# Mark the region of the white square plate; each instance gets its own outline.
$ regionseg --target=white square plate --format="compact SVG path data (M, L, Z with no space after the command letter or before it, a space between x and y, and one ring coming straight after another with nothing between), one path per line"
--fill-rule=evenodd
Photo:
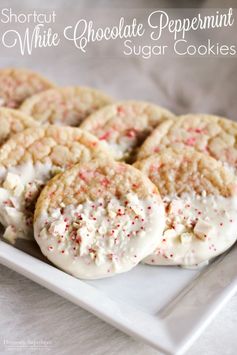
M216 259L210 265L198 270L188 270L175 267L157 267L145 265L140 265L130 272L106 279L93 281L81 281L65 273L50 265L33 242L21 242L16 248L0 240L0 263L18 272L67 299L93 313L102 319L130 335L138 338L167 354L183 354L201 333L221 308L234 293L237 289L237 247L233 247L230 251Z

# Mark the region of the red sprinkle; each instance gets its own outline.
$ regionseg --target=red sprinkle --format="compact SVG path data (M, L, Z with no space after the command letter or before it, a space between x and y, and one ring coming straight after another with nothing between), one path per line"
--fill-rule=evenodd
M126 136L130 138L134 138L136 135L136 130L134 129L128 129L125 134Z
M189 138L184 142L186 145L193 146L196 142L196 138L195 137L191 137Z
M98 140L106 140L110 137L111 133L110 132L106 132L98 138L100 139Z

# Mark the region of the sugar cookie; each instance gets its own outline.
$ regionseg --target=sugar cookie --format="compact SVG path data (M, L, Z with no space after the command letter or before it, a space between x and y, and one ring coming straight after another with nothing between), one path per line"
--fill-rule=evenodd
M42 252L49 260L62 269L79 278L93 279L110 276L130 270L141 260L152 252L162 234L165 223L165 216L164 207L157 189L146 176L132 166L114 161L95 160L89 163L79 164L52 179L43 190L37 202L34 220L34 232L35 238L40 247Z
M22 113L17 110L6 108L0 108L0 146L6 141L13 135L22 131L30 127L37 127L38 123L33 119L29 116L26 115Z
M12 108L18 108L24 100L33 95L40 92L48 89L54 86L50 81L39 74L29 70L23 69L18 69L8 68L6 69L0 69L0 106Z
M47 123L59 125L78 126L80 125L82 121L92 113L104 106L108 104L113 100L100 91L95 89L84 87L64 87L62 88L56 88L45 91L30 98L25 101L20 108L21 111L33 117L38 121L42 123Z
M82 123L81 128L90 132L96 136L102 141L105 141L108 145L111 152L116 160L134 161L137 149L156 126L162 121L168 118L175 117L172 113L165 109L154 104L140 101L124 101L109 105L96 112L90 116Z
M167 147L180 148L187 146L211 156L218 160L220 160L237 169L237 123L227 119L215 116L200 114L190 114L178 117L174 120L168 120L160 124L146 140L140 149L137 159L139 160L143 159L156 152L158 152Z
M78 128L53 126L48 125L40 127L30 128L22 132L15 135L4 144L0 150L0 222L6 229L4 237L14 242L14 238L32 238L33 233L32 226L32 219L34 211L35 202L41 189L48 180L54 175L80 161L87 161L96 157L108 157L108 153L104 150L99 141L88 133L83 131Z
M165 264L191 266L204 262L222 253L235 243L237 236L237 181L231 170L223 167L222 163L204 154L186 148L181 150L166 149L143 160L136 163L135 166L148 176L157 187L160 192L166 207L167 214L165 231L161 242L158 242L155 250L150 256L145 259L145 263L161 265Z

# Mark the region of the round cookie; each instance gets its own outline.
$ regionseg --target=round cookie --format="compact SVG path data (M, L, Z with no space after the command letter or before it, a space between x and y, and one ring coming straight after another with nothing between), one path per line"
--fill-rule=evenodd
M144 261L149 264L158 265L179 265L190 266L197 265L210 259L222 253L234 244L237 238L237 181L231 169L225 168L222 163L204 154L195 151L187 148L179 150L166 149L143 160L136 163L135 166L148 176L157 187L165 203L167 215L166 220L166 225L162 240L158 242L155 251L148 257Z
M88 161L94 158L104 157L109 158L108 154L103 148L98 140L87 132L84 132L78 128L53 126L48 125L28 129L15 135L4 144L0 150L0 223L6 228L4 237L13 242L17 238L24 238L29 239L33 237L32 223L35 203L42 188L48 180L58 173L78 162Z
M38 121L42 123L47 123L59 125L79 126L85 118L95 111L108 104L113 100L99 90L89 88L76 86L78 87L72 87L54 88L33 96L25 101L20 108L21 111L33 117Z
M51 82L39 74L29 70L16 68L9 68L5 69L0 69L0 106L12 108L19 108L23 101L29 97L35 94L48 89L54 86Z
M6 141L14 134L18 133L30 127L37 127L38 123L33 119L29 116L26 115L22 113L17 110L6 108L0 108L0 145L1 145Z
M109 145L110 150L116 160L125 160L128 162L134 161L137 149L157 125L157 124L166 119L174 117L172 113L165 109L156 105L150 103L138 101L125 101L106 106L89 117L82 123L81 128L90 132Z
M113 161L95 160L88 163L79 164L52 179L43 190L37 202L34 218L34 236L41 249L42 253L53 263L65 271L79 278L93 279L105 277L124 272L129 270L145 257L150 254L161 237L165 223L165 215L164 206L156 188L145 175L130 165Z
M160 124L147 139L139 150L137 159L140 160L160 151L164 148L171 147L176 148L191 147L197 151L202 152L226 163L236 169L237 167L237 123L227 119L215 116L200 114L191 114L178 117L174 120L168 120Z

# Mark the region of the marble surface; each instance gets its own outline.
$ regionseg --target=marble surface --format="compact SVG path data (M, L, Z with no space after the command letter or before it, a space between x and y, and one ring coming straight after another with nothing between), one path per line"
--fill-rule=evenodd
M132 98L153 101L170 109L179 114L190 112L206 112L223 115L236 120L237 102L236 98L237 64L236 59L226 58L152 58L148 60L141 60L137 58L126 58L116 55L116 49L112 43L94 46L90 56L82 56L69 42L54 50L52 48L34 52L31 56L22 56L14 49L1 48L0 66L23 66L40 71L60 85L75 84L94 86L102 89L120 100ZM129 337L80 308L10 270L0 265L0 354L17 353L27 354L48 353L54 355L69 354L98 355L102 354L125 355L156 355L157 351ZM232 355L236 354L237 340L235 333L237 314L237 296L235 296L214 320L205 332L189 351L188 355ZM56 27L59 31L71 21L83 16L95 16L95 10L103 17L104 10L112 7L112 1L76 1L56 0L49 2L45 0L38 1L22 0L19 8L19 1L10 0L1 0L1 7L8 6L23 12L38 8L57 8L58 20ZM178 5L175 1L120 1L114 0L113 5L116 14L116 8L131 8L134 14L134 8L140 8L138 16L142 15L141 8L174 7ZM212 7L220 7L220 1L193 1L192 6ZM20 342L22 348L13 349L14 342ZM179 5L191 7L190 2L181 1ZM36 348L32 349L32 343Z

